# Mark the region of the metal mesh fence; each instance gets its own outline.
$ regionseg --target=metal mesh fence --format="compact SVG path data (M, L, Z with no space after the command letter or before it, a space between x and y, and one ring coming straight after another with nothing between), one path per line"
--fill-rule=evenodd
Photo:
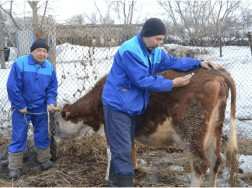
M58 103L61 105L68 102L73 102L82 96L95 84L98 79L107 74L111 66L113 60L113 56L121 43L135 34L139 31L141 25L87 25L85 26L56 26L56 38L51 37L49 43L54 44L57 42L55 53L56 61L56 68L59 85L58 96ZM165 44L164 46L169 52L179 56L190 55L211 60L224 65L227 70L231 73L237 85L237 115L239 119L252 119L252 113L250 110L252 103L252 78L250 74L252 70L252 63L251 52L249 46L223 46L223 56L219 57L219 47L185 47L173 44ZM11 65L16 57L16 52L15 48L11 48L11 52L10 59L7 63L7 69L0 69L0 99L1 103L0 110L0 117L1 127L5 127L10 125L10 103L9 105L6 89L6 84ZM46 30L52 30L50 27Z

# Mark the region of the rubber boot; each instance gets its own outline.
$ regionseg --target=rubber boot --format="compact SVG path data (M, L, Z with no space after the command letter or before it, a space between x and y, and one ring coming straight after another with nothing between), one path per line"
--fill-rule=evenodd
M8 157L9 165L8 163L9 173L9 178L12 179L16 180L22 176L23 157L23 153L21 152L17 153L8 153Z
M53 162L49 159L51 158L50 149L48 148L46 149L37 149L37 160L40 164L41 171L42 170L47 170L53 167Z
M133 176L120 176L116 175L118 176L114 176L113 183L112 181L111 187L133 187Z

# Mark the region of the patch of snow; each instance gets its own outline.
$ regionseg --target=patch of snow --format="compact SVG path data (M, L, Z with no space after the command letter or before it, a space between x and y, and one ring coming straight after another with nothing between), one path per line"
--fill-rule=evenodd
M245 173L252 173L252 156L250 155L241 155L239 159L240 166L239 166L243 171Z

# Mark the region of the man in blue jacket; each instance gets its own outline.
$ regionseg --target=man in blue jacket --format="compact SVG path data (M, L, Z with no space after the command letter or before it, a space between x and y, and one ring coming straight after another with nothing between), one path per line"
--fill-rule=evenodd
M26 147L28 127L29 122L32 122L34 133L34 140L37 151L37 159L40 164L42 171L52 167L52 163L50 160L50 153L49 148L50 142L48 134L48 116L47 111L51 111L56 110L56 105L57 89L58 85L54 66L47 60L49 47L43 39L38 39L31 45L31 54L19 57L12 66L7 83L7 90L12 109L12 137L11 142L8 148L9 156L8 155L9 165L9 176L14 179L19 178L22 174L22 170L23 154L27 147Z
M159 47L165 38L166 30L165 26L161 20L157 18L149 18L144 24L140 33L122 44L115 55L113 64L104 86L102 97L104 109L105 125L105 132L108 146L111 152L111 156L109 180L110 186L127 187L133 186L133 178L134 174L131 156L131 150L134 137L135 124L134 119L135 116L144 113L148 105L150 92L172 92L173 88L185 86L190 82L191 76L178 77L173 80L169 80L158 74L163 71L170 69L180 71L188 71L196 69L200 67L207 68L219 68L219 65L208 62L200 62L199 60L187 57L183 58L177 58L170 55Z

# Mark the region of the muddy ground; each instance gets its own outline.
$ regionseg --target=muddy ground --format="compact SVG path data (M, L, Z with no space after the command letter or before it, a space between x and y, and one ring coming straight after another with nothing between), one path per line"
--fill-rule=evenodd
M16 181L7 180L7 168L3 156L0 174L0 186L61 186L59 187L68 186L106 186L105 176L107 160L106 157L106 148L104 137L95 135L87 138L66 139L62 142L58 142L57 151L58 160L57 158L54 168L41 172L35 160L35 153L31 148L25 158L24 173L26 174ZM190 169L189 160L185 152L177 148L172 147L163 149L155 149L137 143L138 153L138 158L140 170L136 172L135 186L190 186ZM252 173L243 172L241 168L238 177L238 186L243 187L252 186ZM240 153L246 155L252 155L252 140L244 140L239 142L240 149ZM227 181L227 174L223 167L217 181L219 186L228 186ZM7 145L7 140L2 138L0 141L0 150L3 154Z

